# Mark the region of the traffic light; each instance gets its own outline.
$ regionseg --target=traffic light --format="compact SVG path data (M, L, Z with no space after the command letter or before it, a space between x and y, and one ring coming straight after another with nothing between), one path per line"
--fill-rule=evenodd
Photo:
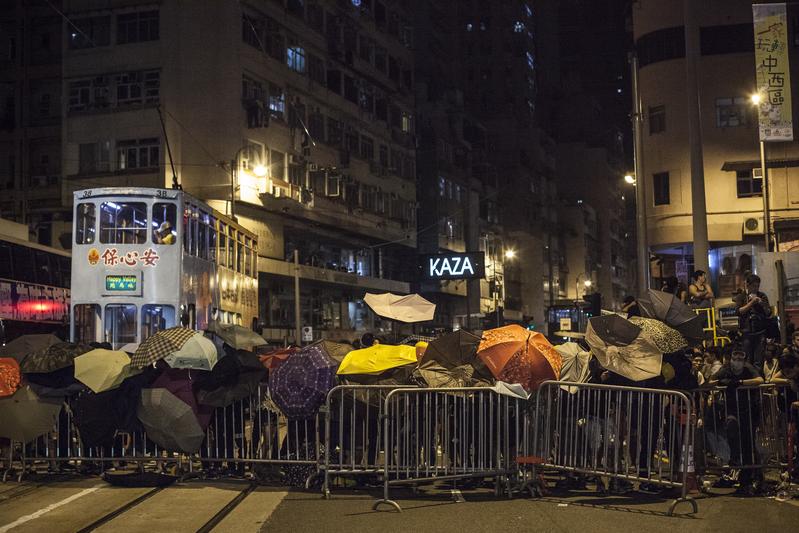
M601 316L601 294L597 292L594 293L585 295L584 294L583 299L591 305L589 311L590 317Z

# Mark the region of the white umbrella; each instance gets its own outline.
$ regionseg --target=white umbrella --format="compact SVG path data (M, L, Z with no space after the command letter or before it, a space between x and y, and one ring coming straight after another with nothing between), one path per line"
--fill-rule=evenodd
M590 318L586 334L586 341L602 366L609 370L634 381L640 381L658 376L661 372L662 358L662 352L651 338L640 327L616 314Z
M582 349L577 343L570 342L555 346L555 348L561 355L562 361L560 380L579 383L583 383L587 382L590 375L589 362L591 357L591 353ZM576 387L561 386L561 389L572 394L578 392Z
M173 368L178 368L202 370L210 371L214 366L219 358L215 344L209 339L204 336L201 332L197 332L194 336L190 337L188 341L177 351L173 352L165 357L164 359L169 366Z
M93 392L98 393L116 388L126 379L131 376L140 373L140 369L131 369L129 355L123 351L116 351L104 349L95 349L75 358L75 378L90 388Z
M371 309L378 315L382 317L407 323L413 323L429 321L433 320L436 307L437 306L417 294L405 295L398 295L391 293L377 294L367 293L363 299Z

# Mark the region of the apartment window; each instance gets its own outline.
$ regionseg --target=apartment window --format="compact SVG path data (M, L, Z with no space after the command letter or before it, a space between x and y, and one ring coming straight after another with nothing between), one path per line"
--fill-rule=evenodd
M160 75L159 71L139 71L137 72L128 72L120 74L116 76L116 88L117 102L118 106L147 103L157 103L159 99L160 85Z
M68 86L68 109L70 112L75 111L83 111L91 109L102 109L110 107L110 97L109 78L106 76L95 76L97 77L69 81Z
M374 159L374 141L369 137L365 136L361 136L360 149L360 154L362 158L371 161Z
M373 87L364 83L359 89L358 102L359 107L367 112L372 113L374 109L374 91Z
M242 78L242 98L246 100L264 100L265 93L262 83L244 75Z
M117 142L117 166L118 170L144 169L157 168L160 162L159 154L160 150L160 143L158 138L148 138L146 139L122 140Z
M70 49L78 49L89 48L97 46L106 46L110 44L110 16L100 16L75 19L72 20L72 25L68 25L68 44Z
M736 172L737 192L737 198L762 197L762 176L761 169L740 170Z
M306 16L308 24L311 28L320 33L323 33L324 29L324 10L317 2L312 2L308 4Z
M110 141L101 141L93 143L83 143L79 145L79 173L82 174L100 172L105 172L109 170L110 148Z
M744 126L748 123L747 116L751 108L749 100L744 97L737 97L733 98L716 98L716 113L717 127L721 128L730 127Z
M280 180L285 180L285 153L274 150L270 150L270 168L271 172L270 175L274 178Z
M389 163L389 151L386 145L381 144L379 148L379 160L380 164L384 167L388 167Z
M242 18L242 41L247 44L261 50L264 48L261 40L261 36L263 33L263 21L255 19L243 13Z
M349 76L344 75L344 97L348 100L354 103L358 104L358 87L355 79Z
M354 127L348 126L346 131L345 142L345 149L349 150L351 153L355 154L359 153L359 133Z
M387 52L385 48L379 46L375 46L374 51L374 67L381 72L385 74L387 71Z
M306 58L305 49L297 45L292 45L287 48L286 59L287 66L291 69L299 73L306 73Z
M341 122L330 117L327 117L327 143L334 146L340 146L342 142L343 133L342 128L342 124Z
M285 107L285 93L281 87L270 83L269 87L269 100L268 105L270 113L273 117L280 119L284 119Z
M323 115L317 111L310 114L309 117L308 129L310 134L314 141L325 141L324 115Z
M322 85L326 85L326 70L324 60L311 54L308 54L308 72L311 80Z
M649 131L650 135L665 132L666 128L666 123L665 106L654 106L649 108Z
M413 125L413 116L406 112L402 112L401 119L401 128L404 133L412 133Z
M670 204L670 193L669 172L661 172L653 175L654 197L654 205L666 205Z
M159 39L159 11L155 10L151 11L123 14L117 15L117 44L122 44L138 42L153 41Z

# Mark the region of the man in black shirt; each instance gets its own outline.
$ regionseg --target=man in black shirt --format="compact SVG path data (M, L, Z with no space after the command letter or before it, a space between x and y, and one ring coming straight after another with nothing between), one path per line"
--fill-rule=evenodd
M740 389L738 387L754 387L763 383L763 379L757 369L746 361L747 357L741 348L735 347L732 352L730 362L724 365L710 380L710 385L726 387L724 398L725 402L724 409L726 414L725 427L731 453L730 464L742 467L739 479L740 485L739 491L748 494L756 494L760 489L762 473L746 466L757 464L758 457L754 442L759 412L758 405L758 390L750 388Z
M743 349L746 354L748 362L757 367L762 367L762 356L766 331L771 313L771 308L766 294L759 291L761 279L756 275L750 274L745 278L746 292L736 303L739 320L739 329L743 336Z

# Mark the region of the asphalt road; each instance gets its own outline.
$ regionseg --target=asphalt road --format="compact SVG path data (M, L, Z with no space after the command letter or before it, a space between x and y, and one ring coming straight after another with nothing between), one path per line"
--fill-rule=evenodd
M448 490L425 489L415 494L408 490L395 490L392 495L403 507L402 514L391 510L373 511L372 504L379 491L334 490L332 500L323 500L319 493L255 486L245 481L191 481L160 489L113 487L96 478L39 477L19 483L0 484L0 533L43 532L51 533L100 531L129 532L196 532L319 531L330 532L377 531L381 532L436 531L659 531L678 527L680 532L701 531L748 532L769 530L782 531L799 530L799 501L779 502L772 499L736 497L731 495L707 497L700 500L698 514L689 516L690 505L681 504L675 517L667 517L668 499L632 493L626 496L601 496L589 491L577 493L552 493L541 499L496 499L490 491L464 492L466 502L454 504Z

